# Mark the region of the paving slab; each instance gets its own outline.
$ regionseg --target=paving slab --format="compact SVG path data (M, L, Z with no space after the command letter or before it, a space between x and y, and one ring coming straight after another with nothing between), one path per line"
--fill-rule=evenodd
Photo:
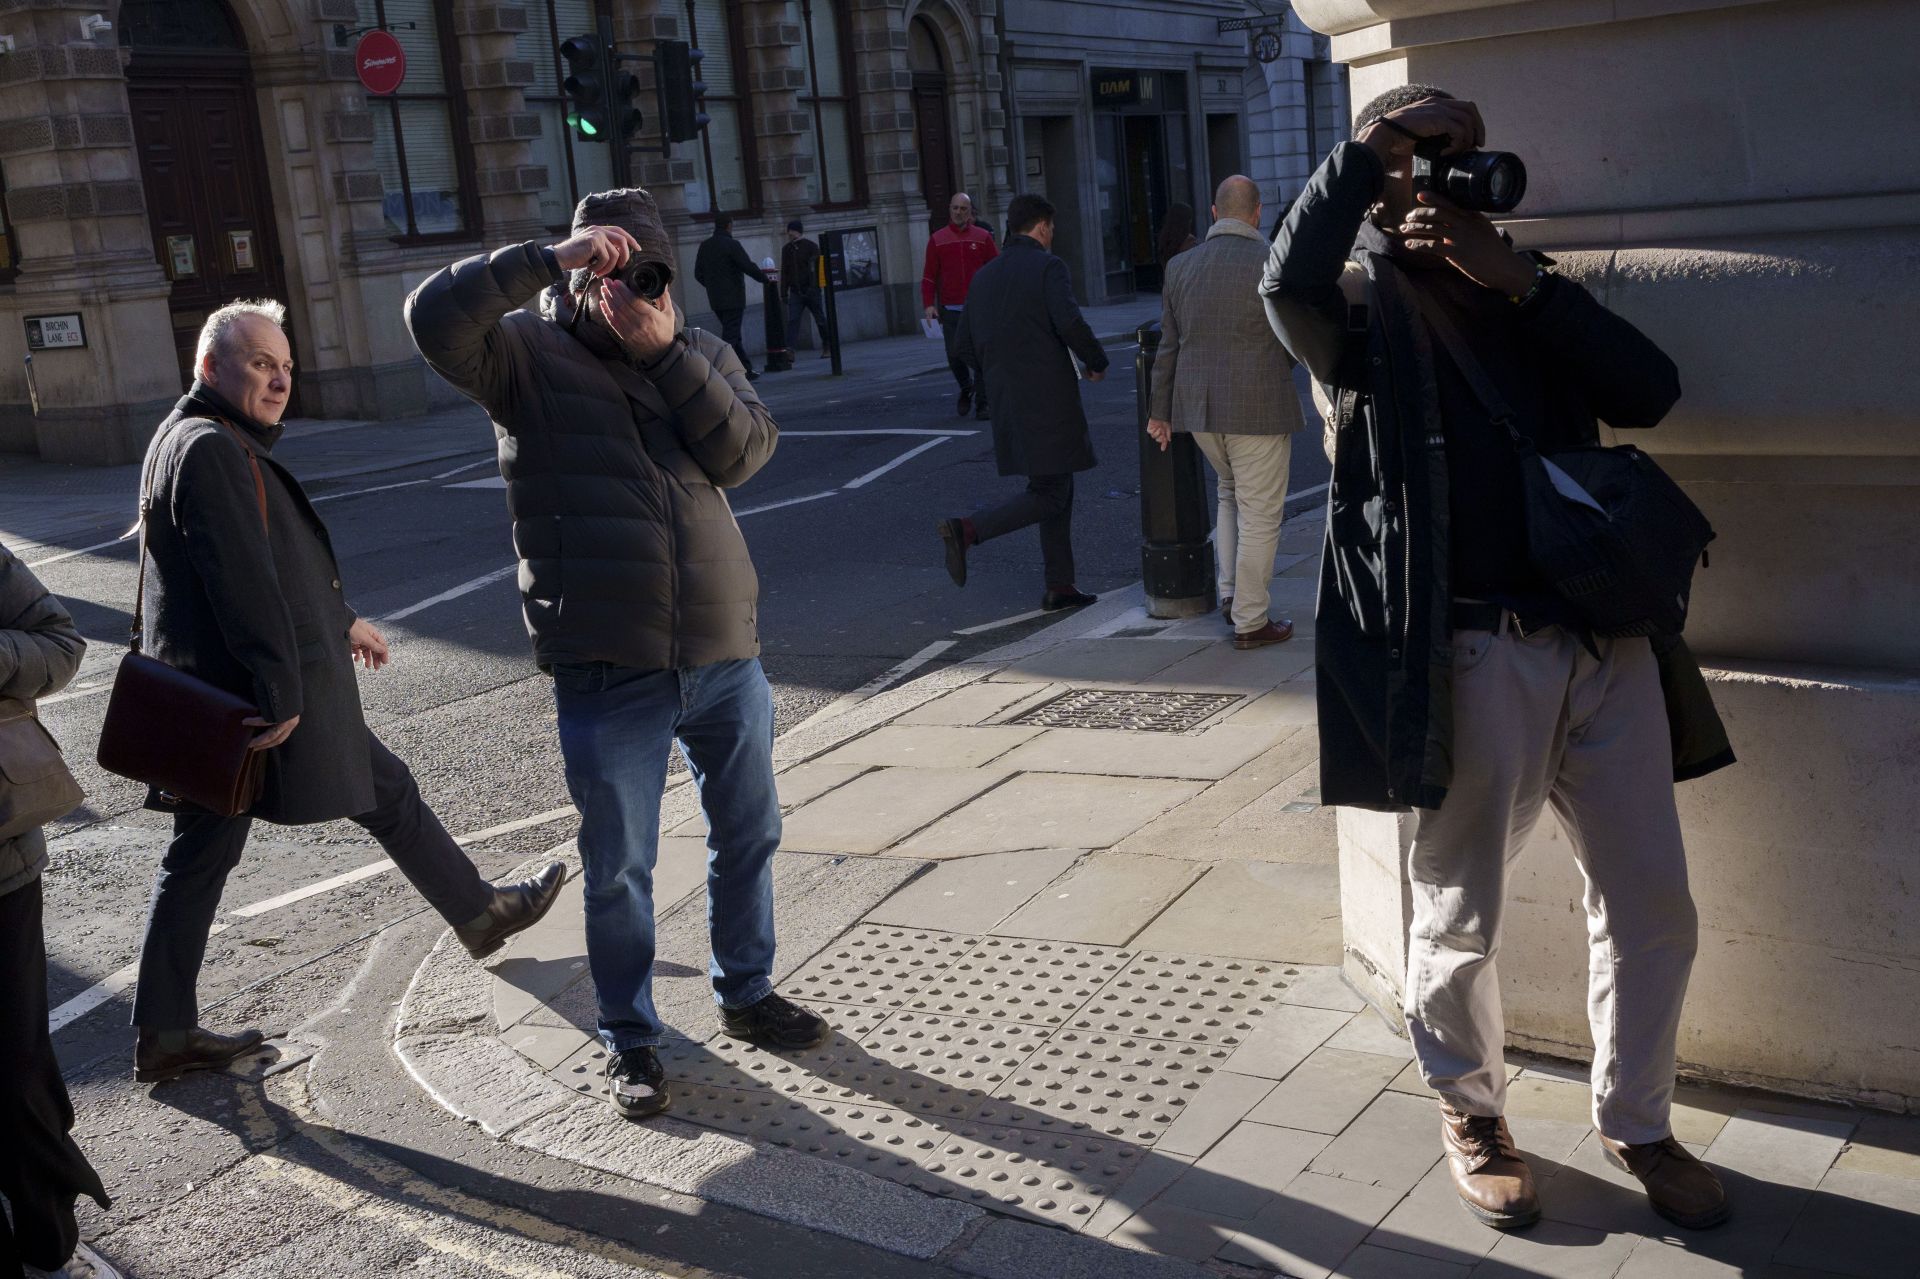
M1226 638L1174 663L1134 678L1131 682L1142 688L1174 688L1194 692L1226 692L1261 695L1312 668L1314 660L1312 641L1301 635L1285 643L1252 650L1237 650Z
M583 907L584 879L576 872L570 875L542 923L512 937L499 955L485 965L492 978L492 1001L496 1027L504 1030L540 1008L555 995L581 977L586 970Z
M1223 1070L1214 1073L1156 1144L1156 1149L1198 1158L1208 1151L1252 1110L1271 1090L1273 1081Z
M1139 936L1136 944L1145 949L1196 951L1258 959L1325 964L1337 963L1343 953L1337 868L1330 866L1234 862L1217 863Z
M1361 1114L1312 1161L1311 1170L1393 1189L1403 1194L1411 1190L1441 1156L1439 1134L1432 1106L1422 1100L1384 1091Z
M978 937L935 929L866 923L838 938L789 976L785 993L794 998L872 1008L895 1009L905 1007L913 996L931 983L939 973L969 953L978 943Z
M1345 980L1338 965L1307 966L1298 965L1283 970L1288 982L1280 995L1283 1002L1307 1006L1353 1012L1368 1007L1367 1003Z
M1181 642L1153 639L1093 639L1070 641L1053 646L1040 653L1014 660L990 676L994 682L1054 682L1073 687L1121 685L1143 680L1211 646L1198 640Z
M1141 1166L1111 1194L1087 1222L1082 1233L1095 1238L1104 1238L1162 1192L1192 1164L1194 1156L1171 1153L1164 1149L1163 1143L1154 1147L1143 1159Z
M1165 814L1129 837L1120 850L1188 858L1208 862L1249 861L1316 862L1337 865L1337 839L1332 844L1311 824L1317 802L1304 808L1298 803L1303 792L1318 788L1317 739L1311 727L1285 728L1275 745L1180 807ZM1244 816L1257 808L1268 816L1261 822ZM1285 799L1277 805L1270 801L1277 794Z
M1309 1172L1300 1174L1278 1197L1268 1202L1218 1253L1223 1261L1281 1271L1293 1279L1323 1279L1359 1245L1401 1197L1393 1191Z
M1787 1186L1812 1189L1820 1183L1839 1156L1854 1127L1852 1123L1810 1119L1743 1109L1731 1118L1708 1149L1708 1162Z
M865 769L863 765L834 763L812 760L784 770L776 775L777 796L784 811L806 803L860 775Z
M1333 1279L1466 1279L1469 1273L1468 1265L1418 1256L1370 1245L1362 1245L1351 1254L1334 1273Z
M978 768L1045 731L1039 727L1006 725L990 726L885 725L819 758L824 764L951 769Z
M997 1219L990 1222L949 1264L962 1273L993 1279L1165 1279L1218 1279L1213 1273L1188 1260L1158 1255L1020 1221Z
M900 725L939 725L966 726L986 724L1065 691L1065 686L1046 683L1030 684L982 680L954 690L895 719L892 723Z
M1414 1054L1410 1041L1390 1027L1383 1016L1374 1010L1370 1009L1355 1017L1328 1041L1328 1047L1391 1057L1403 1063L1413 1060Z
M1369 1053L1346 1051L1329 1046L1316 1049L1275 1087L1249 1117L1255 1121L1319 1132L1332 1136L1340 1134L1380 1095L1399 1067L1393 1060ZM1430 1125L1437 1134L1437 1123Z
M1483 1224L1465 1209L1454 1186L1449 1167L1444 1160L1436 1165L1379 1223L1366 1239L1369 1244L1442 1260L1472 1264L1486 1255L1500 1238L1499 1233Z
M442 1106L497 1137L530 1121L563 1108L574 1100L566 1088L524 1068L513 1050L492 1035L452 1035L432 1034L397 1039L393 1049L411 1073ZM462 1089L457 1097L438 1085L445 1079L459 1079Z
M1146 1206L1105 1237L1114 1245L1200 1262L1210 1258L1238 1233L1242 1223L1238 1219L1224 1218L1164 1201L1155 1201Z
M986 933L1083 856L1081 849L1040 849L947 860L897 891L868 915L871 922L922 928L950 929L961 933Z
M1251 1219L1304 1170L1327 1143L1325 1135L1272 1126L1243 1122L1234 1127L1161 1195L1172 1204L1225 1217Z
M1291 731L1284 726L1222 724L1193 733L1130 732L1107 729L1052 728L1010 752L1000 763L1022 771L1099 774L1110 776L1172 777L1211 780L1222 779L1276 744Z
M954 812L897 846L900 854L913 857L942 858L1035 848L1106 848L1117 843L1149 821L1195 795L1203 784L1191 781L1048 774L1021 774Z
M1910 1116L1873 1115L1863 1117L1835 1166L1836 1170L1868 1172L1920 1180L1920 1119Z
M1004 780L1007 774L999 765L988 768L938 768L906 767L873 769L787 814L783 822L782 847L801 852L876 854Z
M1088 944L986 936L952 962L931 975L927 982L903 1001L911 1011L1019 1022L1033 1025L1057 1027L1080 1021L1079 1010L1127 970L1133 957L1130 951ZM1075 1024L1075 1030L1118 1029Z
M1235 1051L1228 1061L1228 1068L1243 1074L1255 1075L1276 1081L1284 1078L1351 1019L1351 1012L1283 1003L1266 1011L1260 1024Z
M1096 852L1083 858L991 931L999 935L1117 945L1124 945L1187 890L1203 871L1190 862L1112 852Z
M1552 1177L1539 1182L1543 1215L1549 1220L1563 1222L1610 1234L1625 1233L1660 1236L1669 1228L1648 1205L1643 1187L1635 1178L1606 1160L1597 1135L1589 1134L1564 1161Z
M512 1027L502 1032L501 1041L542 1070L550 1072L579 1053L581 1049L598 1042L593 1033L574 1025L563 1016L549 1008L542 1006Z
M1524 1231L1504 1234L1473 1273L1476 1279L1612 1279L1641 1240L1636 1235L1608 1234L1552 1220L1544 1220Z
M1309 726L1317 724L1316 681L1303 675L1296 677L1256 698L1227 716L1225 722L1232 725L1251 724L1279 726Z
M1278 1003L1275 966L1264 962L1202 955L1174 955L1156 952L1137 956L1071 1019L1075 1029L1236 1047L1257 1029L1263 1014Z
M1777 1261L1811 1267L1816 1266L1871 1279L1911 1279L1920 1272L1920 1181L1898 1176L1834 1169L1827 1174L1773 1256Z
M1230 1050L1213 1046L1055 1029L1042 1046L1011 1072L976 1113L981 1121L1110 1138L1146 1145L1164 1144L1164 1136L1195 1107L1203 1107Z

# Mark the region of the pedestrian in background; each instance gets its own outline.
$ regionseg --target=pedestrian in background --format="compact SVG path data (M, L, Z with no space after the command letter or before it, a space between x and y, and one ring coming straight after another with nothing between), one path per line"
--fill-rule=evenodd
M772 457L779 431L731 346L684 326L666 284L676 254L650 194L632 188L587 196L576 209L571 236L551 247L530 241L464 260L426 280L407 302L406 318L417 345L433 369L487 410L496 427L534 660L552 676L567 785L580 812L587 956L596 994L610 1105L636 1121L667 1109L670 1092L656 1049L667 1036L652 999L655 927L652 891L666 773L676 740L693 775L707 823L710 975L721 1033L777 1048L809 1048L832 1033L826 1021L773 991L775 940L772 860L783 830L772 765L773 701L758 658L757 575L724 491L747 481Z
M1188 432L1216 473L1218 498L1215 545L1219 591L1239 649L1253 649L1291 638L1291 620L1269 618L1270 584L1288 487L1293 433L1303 425L1299 402L1291 377L1292 359L1271 329L1258 289L1268 251L1258 229L1262 207L1258 187L1251 179L1237 175L1224 179L1216 194L1206 241L1169 264L1164 284L1161 339L1153 370L1149 432L1164 450L1174 431Z
M1196 246L1198 242L1195 235L1195 213L1191 206L1181 203L1175 203L1169 207L1156 240L1157 258L1163 269L1178 255Z
M353 661L377 671L391 656L381 632L347 605L330 536L295 477L272 458L291 384L292 365L280 302L230 302L207 317L198 340L195 383L155 434L145 459L141 496L151 574L142 621L150 656L251 701L258 709L254 749L268 751L263 794L249 811L233 817L212 814L159 790L150 790L146 807L172 815L174 833L159 871L142 947L133 1010L136 1080L155 1081L225 1064L262 1041L257 1029L226 1036L199 1027L195 987L221 894L256 818L290 826L349 818L369 832L477 959L543 916L559 893L565 865L552 861L534 879L502 887L488 884L422 799L412 772L368 729Z
M961 331L960 355L982 367L993 395L992 418L998 474L1029 478L1024 494L974 516L944 519L936 526L945 543L946 567L958 586L966 583L966 552L973 546L1031 525L1039 525L1045 586L1040 607L1050 611L1094 603L1096 597L1077 590L1071 539L1073 475L1096 465L1079 389L1075 357L1086 367L1086 380L1101 381L1110 360L1075 303L1067 264L1049 251L1054 237L1054 207L1040 196L1019 195L1009 205L1007 251L974 276Z
M74 1205L83 1193L105 1210L111 1205L100 1179L71 1136L75 1116L50 1039L42 876L48 860L43 830L37 826L0 840L0 1080L0 1189L12 1220L0 1215L0 1277L20 1275L24 1264L66 1279L118 1279L117 1272L80 1241ZM75 675L86 645L65 609L7 549L0 546L0 718L33 714L33 701L61 690ZM13 786L7 772L0 769L0 788Z
M751 278L763 284L768 283L767 276L753 261L739 241L731 235L732 216L724 213L715 215L712 235L701 244L696 254L694 277L707 291L709 303L720 323L722 339L731 345L749 382L758 378L744 344L742 324L746 306L745 279Z
M789 349L796 348L802 316L811 314L820 342L821 358L831 358L831 340L818 277L820 247L812 240L805 237L803 223L796 218L787 224L780 269L780 291L786 302L786 329Z
M959 387L955 413L964 417L971 409L979 421L989 417L988 398L984 373L976 360L962 355L961 325L974 276L999 253L990 234L974 224L973 204L969 195L957 192L949 203L949 224L932 233L927 244L921 289L925 318L940 323L948 363Z

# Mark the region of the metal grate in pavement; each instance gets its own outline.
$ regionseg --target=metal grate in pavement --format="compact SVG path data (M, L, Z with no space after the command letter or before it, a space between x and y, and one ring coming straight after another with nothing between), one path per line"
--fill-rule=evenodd
M1241 694L1097 689L1075 689L1024 712L1006 722L1017 725L1164 732L1181 732L1196 727L1224 708L1243 700Z
M1278 993L1286 985L1276 965L1254 961L1182 956L1141 956L1072 1019L1075 1030L1236 1046L1253 1030L1261 1013L1278 1002Z
M1143 1143L1157 1141L1215 1070L1224 1066L1233 1049L1226 1047L1066 1030L1057 1032L977 1113L980 1121L1107 1136Z
M906 1003L910 995L976 944L978 938L928 930L867 924L850 931L782 982L782 993L791 998L897 1009Z
M914 1011L1056 1026L1064 1024L1069 1016L1126 967L1132 952L1094 945L987 937L963 957L943 969L906 1003Z

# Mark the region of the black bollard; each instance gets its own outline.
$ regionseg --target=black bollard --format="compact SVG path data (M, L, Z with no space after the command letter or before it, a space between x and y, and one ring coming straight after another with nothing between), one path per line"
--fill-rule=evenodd
M771 372L790 370L795 362L788 346L783 300L780 295L778 276L774 274L772 281L762 286L765 312L765 336L766 354L764 365L766 371Z
M1137 414L1140 455L1143 579L1149 617L1169 619L1210 613L1217 605L1213 559L1202 457L1189 433L1174 433L1169 448L1163 451L1145 430L1151 412L1152 368L1161 338L1157 320L1138 329L1139 350L1136 359Z

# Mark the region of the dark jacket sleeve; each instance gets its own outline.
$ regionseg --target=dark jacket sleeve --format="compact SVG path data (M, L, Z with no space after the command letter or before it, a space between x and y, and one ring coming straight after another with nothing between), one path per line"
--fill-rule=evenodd
M57 692L75 676L86 645L61 603L47 591L34 574L8 551L0 547L0 697L32 700Z
M741 273L764 284L768 283L767 276L753 260L741 243L736 240L731 242L730 256L733 264Z
M275 724L302 713L303 695L297 640L261 519L250 466L240 446L220 433L209 432L189 441L183 451L171 493L164 496L189 557L197 573L226 646L254 681L253 699L262 717Z
M1522 332L1540 355L1545 364L1581 388L1597 416L1616 428L1650 428L1660 423L1681 395L1676 365L1659 347L1635 327L1603 306L1579 283L1557 275L1547 275L1539 293L1522 308Z
M770 412L757 395L731 345L717 341L710 344L711 358L688 343L675 342L663 361L643 369L673 411L672 426L694 460L718 488L736 487L752 477L772 456L779 432Z
M1385 180L1385 169L1370 147L1348 141L1337 146L1317 170L1287 216L1273 242L1260 286L1270 325L1297 362L1306 365L1314 377L1328 386L1334 383L1346 337L1345 313L1339 278L1370 206L1378 199Z
M1057 257L1048 256L1043 279L1043 296L1051 328L1091 372L1104 372L1109 364L1109 358L1080 311L1072 296L1070 273L1065 262Z
M491 411L502 403L512 376L514 336L500 320L564 277L551 255L533 240L462 260L428 278L406 299L403 314L414 343L430 367L457 389Z

